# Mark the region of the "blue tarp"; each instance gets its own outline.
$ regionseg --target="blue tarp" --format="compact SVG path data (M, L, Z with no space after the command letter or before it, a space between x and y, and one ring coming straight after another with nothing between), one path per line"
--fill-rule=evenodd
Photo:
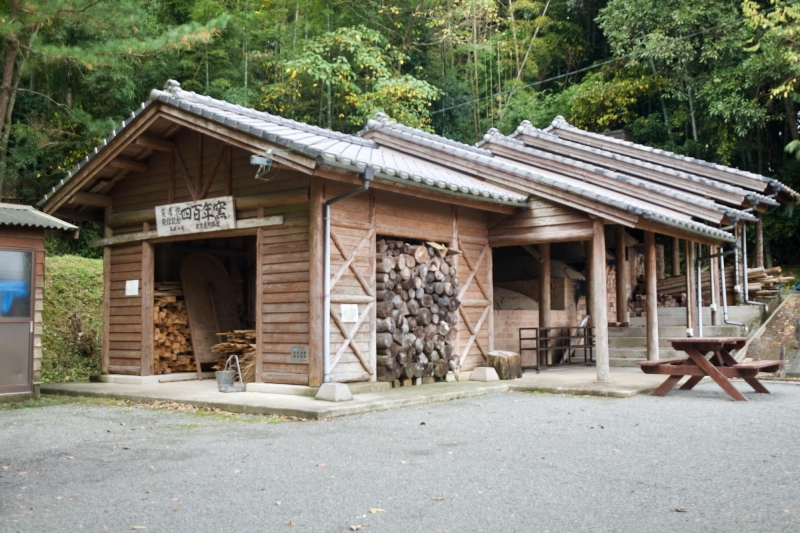
M26 281L0 281L0 313L4 315L9 312L15 298L19 298L30 299L30 283Z

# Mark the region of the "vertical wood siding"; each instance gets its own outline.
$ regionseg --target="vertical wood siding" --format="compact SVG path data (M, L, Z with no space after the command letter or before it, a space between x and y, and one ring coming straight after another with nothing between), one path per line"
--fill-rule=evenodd
M137 375L141 375L142 341L142 263L142 243L110 247L110 277L104 281L108 284L109 298L108 319L108 351L104 356L109 373ZM125 280L139 280L139 296L125 296Z

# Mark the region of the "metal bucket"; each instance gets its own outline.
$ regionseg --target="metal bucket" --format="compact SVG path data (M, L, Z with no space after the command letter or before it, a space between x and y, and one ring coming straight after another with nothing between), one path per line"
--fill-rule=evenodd
M223 393L244 392L246 389L241 373L238 358L235 354L230 356L226 362L224 370L216 371L215 375L218 385L219 391ZM235 385L235 380L237 372L242 383L242 385ZM231 362L235 359L236 363L236 370L233 370Z

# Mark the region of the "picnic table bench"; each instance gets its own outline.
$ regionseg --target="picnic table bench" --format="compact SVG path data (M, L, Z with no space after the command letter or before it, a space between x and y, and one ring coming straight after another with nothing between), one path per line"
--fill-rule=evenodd
M733 350L743 348L747 341L745 337L692 337L686 338L668 339L674 349L686 352L689 357L636 362L646 374L662 374L670 376L653 392L654 396L665 396L684 376L691 376L680 390L690 390L706 376L711 378L736 401L747 401L746 397L729 382L729 378L741 378L758 393L770 393L756 377L759 372L777 372L780 368L781 362L777 360L766 360L738 363L729 352ZM713 354L709 358L705 357L709 353Z

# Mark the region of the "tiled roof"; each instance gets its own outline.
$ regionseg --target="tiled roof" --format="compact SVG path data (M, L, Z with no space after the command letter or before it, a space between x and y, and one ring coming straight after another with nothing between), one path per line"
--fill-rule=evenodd
M675 212L667 208L624 195L580 180L540 169L499 156L486 149L462 144L447 138L417 130L395 122L381 113L367 123L367 128L362 134L371 131L379 131L408 142L462 158L477 167L481 165L522 178L530 183L520 182L520 191L535 193L535 184L546 185L575 195L605 204L629 213L643 216L661 223L695 233L726 241L732 241L734 237L729 233L695 221L683 214Z
M484 146L502 146L529 156L534 160L546 160L608 178L665 196L689 204L698 205L725 215L732 219L752 221L758 220L752 214L723 205L695 194L691 194L674 188L602 167L528 146L522 141L502 134L497 129L491 128L483 138Z
M554 134L535 127L528 121L523 121L516 130L516 134L530 137L545 142L557 151L559 147L570 148L577 151L599 157L608 162L608 165L613 167L615 161L621 162L645 169L650 171L657 172L687 181L687 185L693 183L700 184L711 187L730 193L739 195L757 202L772 206L781 205L777 201L759 193L706 177L700 176L606 150L563 139Z
M0 203L0 226L16 226L36 228L66 230L72 230L77 229L77 227L52 216L37 210L30 206L4 203Z
M174 107L242 132L285 149L316 159L318 163L356 172L360 172L369 167L374 170L376 177L451 194L460 195L486 201L515 205L525 205L527 196L477 178L466 173L453 171L424 160L405 155L389 153L373 142L357 136L337 132L233 104L224 101L182 90L177 82L169 81L165 90L152 90L149 102L144 103L87 157L83 160L44 197L40 206L77 173L144 110L153 103L157 102Z
M698 172L702 172L703 168L730 175L748 179L754 182L753 189L764 191L769 185L775 189L782 190L791 195L795 199L800 198L800 194L777 180L766 177L762 175L715 163L636 143L596 133L589 132L572 125L563 116L557 116L545 131L558 136L559 130L570 132L584 138L595 140L609 146L625 147L640 152L642 158L647 158L649 154L655 154L666 158L696 166Z

